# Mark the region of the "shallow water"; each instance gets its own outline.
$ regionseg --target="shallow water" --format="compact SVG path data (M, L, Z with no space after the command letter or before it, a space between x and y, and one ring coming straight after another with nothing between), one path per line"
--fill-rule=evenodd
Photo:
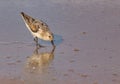
M120 33L120 1L118 0L59 0L36 0L32 1L26 0L22 1L18 0L14 1L15 0L1 0L0 3L0 44L0 81L6 84L65 84L120 84L120 60L119 62L120 56L120 37L119 39ZM36 18L41 19L47 23L53 32L55 36L55 44L57 45L54 51L50 43L48 42L40 41L42 45L46 45L47 47L36 50L32 35L30 33L27 29L20 15L21 10L22 11Z

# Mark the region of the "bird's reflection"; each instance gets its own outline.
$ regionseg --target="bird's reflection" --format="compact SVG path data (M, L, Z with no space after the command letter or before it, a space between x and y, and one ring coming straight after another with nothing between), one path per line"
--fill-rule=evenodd
M34 51L32 56L27 59L27 67L26 65L27 71L28 71L32 73L37 73L35 72L39 73L42 73L46 71L48 69L49 65L54 58L54 55L55 47L50 51L52 52L39 52L40 48L39 50L36 46L36 49Z

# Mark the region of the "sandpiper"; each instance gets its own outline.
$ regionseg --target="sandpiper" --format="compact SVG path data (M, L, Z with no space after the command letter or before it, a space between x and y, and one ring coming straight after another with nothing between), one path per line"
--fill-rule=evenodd
M47 24L41 20L39 20L35 19L28 15L23 12L21 12L21 15L24 21L26 26L27 26L28 30L30 31L34 38L35 43L36 41L36 46L42 47L41 46L38 42L38 38L43 40L50 41L51 41L51 42L53 46L54 47L55 47L54 42L53 43L54 38L53 34L50 30Z

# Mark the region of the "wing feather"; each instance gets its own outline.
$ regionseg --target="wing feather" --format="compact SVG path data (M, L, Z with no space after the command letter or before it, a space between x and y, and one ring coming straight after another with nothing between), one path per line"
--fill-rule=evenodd
M23 12L21 12L21 16L23 17L24 22L28 25L32 32L39 32L37 31L42 30L44 32L45 31L49 31L48 25L46 23L41 20L37 20L28 15Z

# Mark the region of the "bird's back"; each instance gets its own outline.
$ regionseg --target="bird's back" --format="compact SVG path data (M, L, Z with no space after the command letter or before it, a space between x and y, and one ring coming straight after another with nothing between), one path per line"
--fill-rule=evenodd
M28 15L23 12L21 12L21 15L27 27L29 27L32 32L38 32L40 30L45 31L49 31L48 25L44 22L41 20L37 20Z

